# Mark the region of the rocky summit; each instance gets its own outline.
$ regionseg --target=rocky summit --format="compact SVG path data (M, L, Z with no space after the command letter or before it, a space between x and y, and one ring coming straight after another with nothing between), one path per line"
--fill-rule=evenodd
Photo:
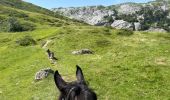
M96 6L80 7L60 8L54 8L51 10L59 14L63 15L72 19L76 19L77 20L82 21L91 25L110 26L117 29L124 29L140 31L141 30L149 30L150 28L154 29L155 27L156 31L158 29L168 31L170 31L170 10L169 12L170 6L170 1L169 1L158 0L154 1L146 3L125 3L116 5L106 6L100 6L102 5Z
M74 7L68 8L63 8L53 9L53 10L58 12L63 15L71 18L74 19L80 20L92 25L102 25L106 23L107 23L107 21L103 19L106 16L113 16L115 12L114 11L103 8L104 9L100 9L96 6L97 7L86 7L72 8Z

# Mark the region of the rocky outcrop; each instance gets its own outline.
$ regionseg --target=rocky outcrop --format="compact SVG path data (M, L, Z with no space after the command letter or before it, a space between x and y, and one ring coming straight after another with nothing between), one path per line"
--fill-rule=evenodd
M153 1L146 3L127 3L115 5L107 6L95 6L81 7L61 8L57 8L53 9L53 11L73 19L76 19L82 21L91 25L111 26L118 29L127 29L132 30L132 29L137 31L142 30L146 30L154 25L156 25L155 27L165 26L161 28L163 28L167 30L170 30L170 11L169 13L170 3L167 3L169 2L158 0L160 1ZM157 25L157 24L158 23L162 25Z
M170 19L170 12L169 15L166 17Z
M93 51L92 51L88 49L80 49L82 50L73 51L72 54L76 55L89 54L93 54Z
M115 20L111 25L111 27L118 29L124 29L133 30L133 25L130 23L123 20Z
M137 31L141 30L141 24L139 22L135 22L134 25L134 29Z
M46 78L51 72L53 75L54 71L53 70L49 68L44 68L46 69L42 69L38 71L35 75L35 80L40 80Z
M103 9L102 10L98 9L97 5L96 7L85 7L71 8L73 7L69 8L63 8L53 9L53 11L59 12L59 13L64 15L70 18L75 19L86 22L87 23L93 25L103 25L108 22L105 20L104 19L105 16L113 16L115 12L111 10Z
M125 4L121 4L118 8L118 10L117 10L119 14L127 14L125 15L136 13L136 12L141 10L142 6L140 5L129 3Z

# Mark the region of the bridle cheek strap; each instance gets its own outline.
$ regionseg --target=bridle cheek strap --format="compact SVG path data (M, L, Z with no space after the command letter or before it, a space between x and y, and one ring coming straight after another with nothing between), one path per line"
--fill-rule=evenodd
M74 88L71 88L66 98L66 100L69 100L70 95L76 87L72 87ZM77 100L77 96L75 96L75 100Z

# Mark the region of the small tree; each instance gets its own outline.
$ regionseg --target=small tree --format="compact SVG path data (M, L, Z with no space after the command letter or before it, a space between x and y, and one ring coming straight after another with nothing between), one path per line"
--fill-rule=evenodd
M17 32L26 31L30 31L34 30L36 25L32 23L24 21L20 22L15 18L13 17L9 17L11 18L3 19L1 20L0 18L0 31L3 32Z

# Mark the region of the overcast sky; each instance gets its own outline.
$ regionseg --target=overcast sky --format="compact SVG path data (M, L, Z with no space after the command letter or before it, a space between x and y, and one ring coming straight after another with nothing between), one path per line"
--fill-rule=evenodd
M52 9L50 8L65 7L74 7L85 6L100 5L110 5L122 3L126 2L130 2L143 3L150 1L154 1L152 0L23 0L40 6L41 6L45 8Z

